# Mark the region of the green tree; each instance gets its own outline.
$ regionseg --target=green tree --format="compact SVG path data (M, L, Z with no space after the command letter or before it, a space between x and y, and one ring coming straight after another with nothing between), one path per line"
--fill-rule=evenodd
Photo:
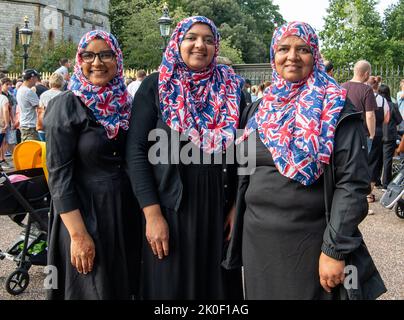
M29 55L28 64L28 68L34 68L41 72L51 72L55 70L59 67L59 60L63 58L67 58L74 62L77 49L77 45L72 42L60 42L55 45L53 44L47 44L41 47L41 43L39 40L39 34L35 34L31 43L32 43L28 51ZM22 46L19 45L13 52L14 59L11 66L9 67L9 71L18 73L22 71L22 59L23 51Z
M325 23L324 30L319 34L323 42L323 48L322 52L326 59L331 61L338 66L342 66L353 63L361 59L369 60L372 64L389 63L393 61L386 61L385 53L386 45L386 40L383 35L382 23L380 17L375 8L376 0L330 0L330 4L325 19Z
M404 65L404 0L400 0L397 4L390 6L385 12L385 17L383 23L384 31L385 35L388 39L386 42L386 48L385 55L387 61L392 61L393 65Z
M119 34L119 38L123 47L123 52L125 59L125 66L133 68L153 69L158 67L161 62L163 41L160 35L159 27L157 21L162 13L162 7L158 2L151 1L147 3L145 1L139 10L134 10L130 9L131 15L127 16L123 26L123 31ZM182 6L172 10L170 14L173 20L173 26L182 19L188 15L183 11Z
M47 50L47 47L43 50L44 52L41 64L38 71L46 71L51 72L55 70L60 66L59 61L63 58L67 58L74 63L75 58L77 50L77 44L70 42L60 42L53 46L52 50Z
M173 0L167 0L170 10L170 15L178 22L178 18L194 15L203 15L214 21L222 35L223 45L222 51L233 60L240 62L244 61L248 63L265 62L269 60L269 45L275 23L284 23L277 6L273 5L272 0ZM125 56L125 61L128 66L139 68L152 68L159 64L161 56L160 47L161 40L156 22L162 13L161 8L164 1L154 0L112 0L110 9L111 29L122 45Z
M229 39L232 46L238 49L242 52L242 58L247 63L252 63L265 62L269 61L269 44L274 28L275 23L280 24L284 22L283 18L278 11L280 9L275 5L273 5L272 0L247 0L243 1L239 0L185 0L184 4L189 12L209 17L218 27L224 39Z
M229 39L222 39L220 45L220 50L219 55L225 57L229 58L233 63L234 64L243 64L242 53L240 50L233 47Z
M399 0L399 2L390 6L390 7L386 9L384 14L385 16L383 23L384 30L386 35L389 39L401 40L402 42L404 39L404 0Z
M269 45L272 39L273 32L276 25L282 25L285 21L282 16L279 12L279 6L274 4L273 4L271 0L237 0L240 6L242 12L246 15L252 18L251 23L252 21L251 29L256 30L256 34L263 36L263 40L265 44Z

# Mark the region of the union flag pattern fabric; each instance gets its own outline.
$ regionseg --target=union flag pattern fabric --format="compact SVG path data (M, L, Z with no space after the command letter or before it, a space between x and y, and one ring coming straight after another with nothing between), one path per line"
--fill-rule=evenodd
M248 122L244 134L235 142L238 144L245 140L251 133L257 130L261 140L270 151L277 169L284 176L299 182L304 185L311 185L324 173L324 164L329 164L334 145L334 138L336 126L346 99L346 91L331 77L326 74L324 64L320 55L318 37L310 25L302 22L290 22L276 29L274 33L271 45L271 62L273 70L272 78L272 85L267 89L255 115ZM308 77L298 82L289 82L284 79L276 72L275 61L275 56L279 40L289 36L297 36L310 46L314 61L314 68Z
M123 75L123 59L122 52L116 39L112 34L99 30L94 30L85 34L82 38L78 46L78 50L76 56L76 63L74 69L74 73L69 83L68 88L70 90L83 101L86 106L92 111L98 123L104 127L107 133L108 138L111 139L116 137L121 127L124 130L128 130L132 104L132 97L128 94ZM82 62L80 53L84 51L90 42L96 39L103 39L113 51L115 53L117 64L117 75L104 87L97 86L90 82L84 75L80 65Z
M182 20L177 26L172 35L159 68L159 98L163 121L172 129L186 136L191 141L205 152L210 154L224 150L234 142L236 132L239 122L239 108L244 80L235 74L232 68L224 65L218 65L216 61L219 49L220 36L214 23L206 17L194 16ZM193 71L187 67L180 54L180 46L187 32L196 23L205 23L211 28L214 37L215 51L213 60L206 70Z

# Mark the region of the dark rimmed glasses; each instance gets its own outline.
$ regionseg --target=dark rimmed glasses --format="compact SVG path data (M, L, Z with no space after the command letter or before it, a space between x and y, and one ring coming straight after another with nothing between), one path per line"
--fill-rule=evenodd
M80 56L83 62L88 63L93 63L97 55L101 62L112 62L115 58L116 55L115 55L114 51L110 50L106 50L108 51L102 51L98 53L93 52L89 51L85 51L80 53Z

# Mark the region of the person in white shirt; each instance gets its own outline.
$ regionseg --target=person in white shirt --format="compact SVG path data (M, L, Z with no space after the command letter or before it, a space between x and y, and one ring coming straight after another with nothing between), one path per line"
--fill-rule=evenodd
M39 140L38 134L36 130L36 126L37 118L36 110L39 105L39 99L32 89L35 85L39 78L39 74L36 70L32 69L27 69L23 74L24 83L19 89L17 93L17 103L20 109L20 123L21 139L22 141L31 140Z
M141 83L147 75L145 71L143 70L139 70L136 75L136 80L130 83L128 87L127 88L128 91L131 96L134 97L141 84Z
M65 82L65 83L64 87L70 80L69 69L71 66L69 59L65 58L64 58L60 60L60 66L55 72L55 73L59 73L63 78Z
M50 89L42 94L40 98L39 105L37 112L37 120L36 129L38 133L39 137L41 141L45 141L45 133L43 129L43 118L47 107L50 100L51 100L55 97L60 94L64 84L64 80L61 74L54 72L49 79Z

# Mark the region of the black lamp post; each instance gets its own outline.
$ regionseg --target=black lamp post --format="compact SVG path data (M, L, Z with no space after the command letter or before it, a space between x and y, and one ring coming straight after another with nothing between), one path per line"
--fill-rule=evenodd
M28 53L28 49L30 45L32 37L33 31L33 30L28 27L28 22L29 24L28 18L26 15L24 18L25 26L19 30L21 44L22 44L24 50L23 61L23 72L27 67Z
M163 39L163 46L162 48L163 52L164 52L168 43L168 40L170 36L171 30L171 26L172 20L169 15L169 11L167 3L164 3L163 10L163 14L164 15L159 18L158 23L160 27L160 34Z

